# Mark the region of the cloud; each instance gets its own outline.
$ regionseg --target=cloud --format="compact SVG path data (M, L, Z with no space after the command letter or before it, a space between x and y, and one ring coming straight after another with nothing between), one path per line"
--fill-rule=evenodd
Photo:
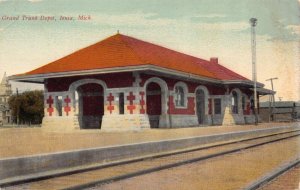
M289 25L286 27L289 31L290 30L291 33L296 35L300 35L300 25Z
M250 27L248 22L224 22L212 23L206 22L196 23L184 18L180 19L161 18L157 17L157 14L153 13L144 13L138 12L136 13L116 15L100 14L94 16L97 17L92 20L98 24L114 26L138 27L161 27L184 28L188 28L207 31L214 30L212 31L219 30L240 31L244 30ZM205 15L210 17L217 16L226 16L224 15Z
M190 17L190 20L196 23L207 23L205 22L212 23L217 23L228 22L228 15L215 13L210 13L212 14L197 14Z
M32 3L41 2L43 0L27 0L27 1Z
M40 2L44 0L25 0L25 1L33 3ZM10 0L0 0L0 4L2 2L6 2Z
M271 37L267 40L270 41L283 41L287 42L294 41L299 41L300 39L300 25L279 25L276 29L278 30L277 33L268 35Z
M196 15L192 17L194 18L223 18L228 17L226 15L222 14L208 14L204 15Z
M101 14L97 15L95 19L92 20L96 21L99 24L111 25L116 26L127 26L132 27L137 26L141 27L142 26L165 26L167 25L176 24L175 20L171 19L161 18L150 18L152 17L156 15L157 14L151 13L146 13L148 14L141 13L137 12L139 13L124 14L120 15L115 15Z
M248 22L223 22L221 23L201 23L197 24L197 27L202 30L211 31L221 30L234 31L243 31L250 27Z

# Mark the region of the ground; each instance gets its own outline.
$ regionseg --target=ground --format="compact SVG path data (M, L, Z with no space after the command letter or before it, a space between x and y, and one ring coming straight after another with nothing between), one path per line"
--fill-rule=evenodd
M151 190L155 189L168 190L173 190L177 189L184 190L232 190L243 189L258 179L282 165L294 160L295 158L299 156L299 147L300 137L284 141L282 141L246 150L241 152L219 157L201 162L197 162L173 168L131 178L89 189L114 190L127 190L136 189ZM293 183L290 187L281 185L281 188L269 188L269 190L297 190L298 184ZM295 176L297 178L289 178L286 182L299 181L299 177Z
M41 128L0 128L0 158L4 158L37 154L62 151L96 147L111 146L115 145L135 143L168 139L181 138L187 137L230 132L234 131L249 130L257 128L262 128L292 125L299 125L299 123L265 123L257 126L253 125L227 126L201 127L182 128L172 129L152 129L139 131L117 132L104 132L100 130L79 130L71 132L56 132L46 131Z

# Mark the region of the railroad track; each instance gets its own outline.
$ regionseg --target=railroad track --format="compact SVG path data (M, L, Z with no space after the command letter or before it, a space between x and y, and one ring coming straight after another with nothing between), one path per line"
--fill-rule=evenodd
M67 172L63 174L54 175L22 181L16 181L12 183L0 184L0 187L4 189L57 189L82 189L125 179L141 175L187 164L205 160L234 153L264 145L297 137L300 135L300 130L294 130L296 131L285 132L263 136L223 143L209 146L199 147L195 147L188 149L165 153L129 160L89 167L78 170L77 171Z
M299 167L300 161L300 159L297 159L280 167L276 169L260 179L254 182L245 188L247 190L257 190L264 189L265 185L268 185L268 183L271 183L281 176L290 171L295 170L296 167ZM279 188L284 188L286 187L284 186L288 184L281 184L281 187ZM293 180L300 180L298 179L290 179ZM300 181L298 181L298 182L300 186ZM296 188L299 188L299 186L294 189L297 190Z

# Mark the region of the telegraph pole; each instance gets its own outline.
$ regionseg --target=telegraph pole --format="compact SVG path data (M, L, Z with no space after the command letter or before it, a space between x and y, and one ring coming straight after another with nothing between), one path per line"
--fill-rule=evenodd
M257 110L258 112L257 105L257 81L256 64L256 38L255 27L257 24L257 20L256 18L252 18L250 19L251 29L251 41L252 59L252 77L254 84L254 107L255 121L255 125L258 125L258 115Z
M277 80L279 78L275 77L274 78L270 78L265 81L271 81L271 85L272 91L274 91L273 84L273 80ZM274 101L275 99L273 94L273 96Z
M19 106L20 108L19 101L19 95L18 88L16 88L17 102L17 126L19 126L19 115L20 111Z
M274 114L273 113L274 111L275 97L274 93L272 93L271 100L270 101L272 110L271 108L271 115L273 121L274 119ZM265 81L270 81L271 82L271 86L273 92L274 91L273 82L273 80L277 80L279 78L275 77L274 78L270 78Z

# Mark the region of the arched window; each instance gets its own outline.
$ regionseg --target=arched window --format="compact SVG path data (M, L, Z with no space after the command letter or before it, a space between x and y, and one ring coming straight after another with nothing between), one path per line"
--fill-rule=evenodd
M246 96L244 94L242 97L242 109L245 110L246 110Z
M250 98L250 107L253 112L254 110L254 100L252 96Z
M232 93L232 113L234 114L238 114L238 96L236 92L234 90Z
M188 87L187 87L186 83L185 83L181 81L177 82L174 86L174 91L173 95L174 99L174 103L175 107L182 108L186 108L187 106Z
M179 107L184 107L185 105L185 97L184 90L182 86L176 86L175 89L175 105Z
M77 90L75 92L75 97L74 95L75 100L74 98L75 109L75 113L78 114L79 112L79 94Z

